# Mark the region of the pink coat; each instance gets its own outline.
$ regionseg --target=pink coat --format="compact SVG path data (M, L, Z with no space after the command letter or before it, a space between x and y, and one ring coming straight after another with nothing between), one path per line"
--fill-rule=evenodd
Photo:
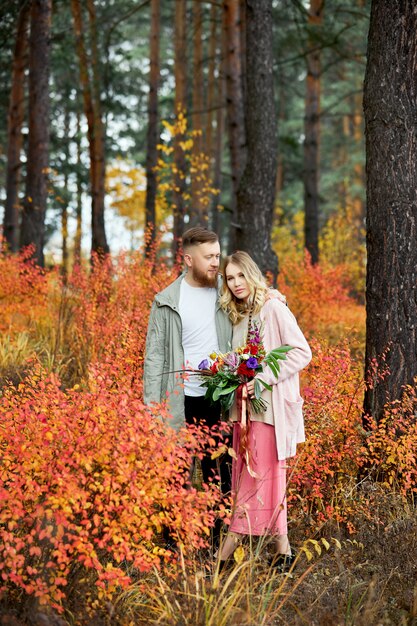
M304 420L302 410L303 400L300 395L299 372L310 363L312 355L310 348L293 315L287 306L277 298L272 298L266 302L260 313L260 318L263 323L263 339L266 352L283 345L288 345L294 348L287 353L287 359L280 362L280 372L278 380L273 374L267 366L264 371L256 376L272 386L272 405L274 420L278 461L295 456L297 443L305 442Z

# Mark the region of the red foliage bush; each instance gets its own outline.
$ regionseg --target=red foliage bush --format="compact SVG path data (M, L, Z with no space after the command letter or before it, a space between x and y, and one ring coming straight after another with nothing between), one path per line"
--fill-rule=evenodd
M357 304L349 295L344 266L333 266L323 263L313 265L307 251L303 263L296 260L288 260L281 270L279 278L279 287L286 296L289 306L296 316L300 326L307 335L322 335L329 341L336 344L352 333L359 334L360 344L364 343L365 323L365 307Z
M27 329L30 324L44 314L48 303L48 286L51 276L33 262L31 258L34 249L28 247L21 253L17 255L6 254L5 248L0 248L0 332L12 333Z
M176 277L177 269L171 270L162 263L158 263L157 271L152 260L144 260L142 253L138 252L130 255L120 255L117 259L97 260L91 272L81 267L76 268L68 281L67 296L71 304L71 329L67 339L77 360L78 377L83 377L89 364L97 362L114 352L114 358L122 358L125 365L120 371L121 375L135 377L137 381L141 376L149 312L155 294Z
M0 405L0 447L2 454L0 469L0 590L5 598L19 588L60 610L65 597L67 582L91 572L102 597L110 597L115 588L128 585L127 562L137 571L145 571L154 566L159 567L160 558L171 556L158 546L158 535L165 526L184 547L185 553L204 545L219 495L214 483L199 491L189 485L188 479L192 456L200 453L208 433L190 428L178 433L164 427L162 420L167 417L162 406L151 409L142 405L136 385L127 384L119 376L120 368L107 362L103 366L91 368L89 390L85 393L75 389L63 391L55 377L43 379L40 373L29 378L16 389L6 389Z
M292 469L289 490L289 500L293 502L296 509L309 519L311 526L315 529L328 520L351 523L353 508L352 495L363 453L363 432L361 418L363 395L363 388L361 369L352 359L347 343L337 346L332 346L314 339L310 343L312 348L313 358L304 376L303 395L305 399L304 407L306 431L306 443L299 447L299 455L291 462Z
M371 417L367 417L367 426L368 431L363 453L364 457L364 465L372 477L380 481L387 487L395 490L405 497L415 496L417 492L417 386L405 386L401 399L386 405L383 417L377 422Z

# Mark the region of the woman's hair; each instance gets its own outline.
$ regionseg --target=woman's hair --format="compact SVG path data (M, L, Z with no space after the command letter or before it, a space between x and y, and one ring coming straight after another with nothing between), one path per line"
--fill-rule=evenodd
M255 316L260 311L266 300L266 296L268 291L268 287L265 279L257 264L253 260L250 255L243 251L237 251L225 258L222 272L223 276L222 293L219 301L222 308L228 315L233 324L238 323L246 314L249 308ZM248 302L246 303L236 298L232 293L227 284L226 272L227 266L232 263L240 267L250 290L250 296Z

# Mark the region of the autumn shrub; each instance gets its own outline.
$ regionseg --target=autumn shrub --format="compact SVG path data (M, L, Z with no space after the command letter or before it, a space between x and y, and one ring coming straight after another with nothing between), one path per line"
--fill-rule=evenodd
M0 333L6 333L12 336L20 332L28 330L36 320L43 316L47 307L49 280L50 276L45 271L35 264L31 257L33 250L29 247L19 254L15 255L7 254L4 247L0 247Z
M366 276L366 249L365 244L366 234L364 220L364 212L362 204L358 201L339 206L328 219L320 234L319 248L320 248L320 261L335 266L343 266L350 291L360 302L364 303Z
M324 523L330 520L352 526L352 514L357 513L357 491L355 487L363 452L363 432L361 418L363 395L363 386L361 368L352 358L347 342L334 347L323 340L312 339L310 343L314 358L303 376L303 389L306 436L306 442L299 447L299 454L291 463L289 491L289 501L293 502L294 514L301 516L312 530L317 530Z
M279 278L279 287L286 295L289 306L296 316L300 326L307 335L323 336L329 341L335 344L349 336L351 344L359 354L363 351L365 335L365 308L349 296L349 289L345 279L345 270L343 266L334 266L324 263L313 265L307 252L303 262L296 259L287 259L286 263L282 266Z
M184 554L205 545L218 499L218 489L214 482L197 491L189 482L189 471L193 454L201 455L202 445L209 435L203 430L189 428L178 433L164 426L163 421L167 416L163 407L144 407L137 387L119 376L121 367L108 360L102 366L90 368L88 392L77 389L63 390L57 378L52 375L44 379L41 372L34 373L16 388L5 389L0 405L0 445L2 458L0 464L0 596L4 602L21 596L22 592L60 610L71 601L71 593L76 591L78 599L87 579L86 601L108 601L115 591L130 584L132 573L160 567L161 559L173 557L160 543L159 535L165 526L181 546Z
M0 251L0 388L6 380L20 381L26 374L35 354L44 351L48 352L48 342L45 342L45 337L39 335L39 326L49 329L53 328L54 313L51 309L51 297L59 281L57 274L54 270L46 272L34 263L31 257L32 251L30 247L17 255L6 254L4 246Z
M366 444L364 448L364 466L371 477L380 482L387 488L415 501L417 492L417 397L417 378L414 386L410 385L404 387L402 397L386 405L383 416L377 421L372 416L368 416L366 421L367 431Z
M63 340L66 352L72 355L70 378L73 383L84 378L90 364L97 362L114 350L120 352L120 348L124 346L125 350L124 358L129 367L130 374L138 379L141 375L149 312L155 294L175 278L178 271L177 267L170 269L160 260L155 266L155 259L144 260L142 251L130 254L121 254L116 259L96 260L92 272L82 267L75 268L64 294L65 306L70 309L70 322L66 326Z

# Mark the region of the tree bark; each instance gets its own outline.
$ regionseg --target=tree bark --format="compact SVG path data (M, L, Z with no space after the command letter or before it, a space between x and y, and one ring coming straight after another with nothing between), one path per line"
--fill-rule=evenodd
M320 94L321 60L320 42L317 35L322 24L324 8L324 0L310 0L310 8L308 14L308 35L306 60L307 64L306 93L305 114L304 169L305 230L305 246L310 254L312 263L316 264L319 259L319 248L318 244L319 232L319 154L320 132Z
M224 56L224 73L226 81L227 123L229 142L232 185L231 212L232 216L229 243L230 249L235 249L237 244L237 229L241 228L237 211L237 196L242 174L244 170L246 161L246 143L242 73L240 13L240 0L224 0L223 5L224 11L223 18L225 51Z
M23 140L22 127L24 119L25 83L25 71L27 64L28 33L30 14L30 3L24 3L19 13L16 31L16 39L13 58L12 77L12 82L9 105L8 120L8 137L6 183L6 195L3 232L10 251L17 252L19 245L19 189L21 177L21 152Z
M95 40L95 15L93 3L89 0L88 4L90 20L90 27L92 34L92 67L90 68L84 41L84 34L80 0L71 0L71 4L76 40L76 47L79 60L80 78L83 93L84 111L87 119L90 162L90 173L92 204L92 251L100 255L107 254L109 250L105 230L104 214L105 202L105 165L104 130L101 116L98 81L99 82L97 65L98 61ZM89 69L93 75L93 85L89 74Z
M403 385L412 384L417 374L417 140L416 130L417 98L417 14L414 0L406 0L396 3L387 3L383 0L372 0L364 93L366 146L367 200L367 251L368 257L366 295L367 322L366 329L366 371L373 367L375 360L380 363L382 354L386 351L386 365L390 372L383 378L374 377L373 384L366 390L364 408L366 414L372 414L377 420L382 416L385 403L400 398Z
M175 32L174 36L175 54L175 114L177 117L186 114L187 59L186 32L186 21L187 17L186 12L187 4L186 0L176 0L175 5ZM173 251L174 259L176 259L180 248L180 241L184 228L185 206L184 195L186 187L186 164L184 152L181 145L185 138L183 134L179 134L175 137L174 144L174 161L175 165L173 203L174 224L173 231Z
M271 272L274 279L276 279L278 268L277 258L271 247L271 233L274 208L277 159L276 118L274 95L272 32L272 0L246 0L247 46L246 63L247 67L246 122L247 150L247 161L238 192L238 214L237 247L250 253L263 271Z
M74 240L74 260L73 262L74 266L80 265L81 261L81 250L82 228L82 177L81 173L82 167L81 152L81 141L80 137L81 129L80 118L81 114L78 108L77 110L77 121L76 144L77 163L76 174L77 191L76 194L76 230Z
M160 0L152 0L151 5L150 55L149 93L148 106L147 154L146 159L146 176L145 223L146 230L145 247L145 256L150 258L154 252L154 247L156 231L156 205L157 179L155 169L157 164L158 154L157 149L159 134L158 93L158 89L160 78L160 56L159 52L160 40Z
M215 95L217 85L221 78L215 76L215 72L218 58L217 53L217 5L213 3L210 9L210 34L209 39L208 62L207 91L207 107L206 130L206 139L205 144L207 153L210 158L210 172L213 172L213 122L215 110L218 105L217 99Z
M49 85L51 0L33 0L31 7L31 29L29 43L29 133L27 159L27 170L26 189L23 207L20 241L21 247L34 245L33 257L39 265L44 266L44 255L43 251L45 226L45 218L48 190L49 140Z
M204 92L203 64L202 18L203 19L202 5L200 0L193 0L194 49L193 62L192 119L192 125L194 133L192 152L193 157L196 163L201 156L203 149L203 136L202 138L203 126ZM207 224L208 214L202 202L202 190L201 177L198 172L192 172L191 179L191 196L190 219L190 226Z
M62 275L64 284L67 284L68 271L69 269L68 264L69 260L68 237L68 192L67 194L69 179L67 166L70 161L70 144L69 140L70 132L70 112L67 106L65 107L64 118L64 129L65 141L63 149L65 157L64 180L64 190L65 194L63 200L61 219L62 247ZM66 96L69 102L69 94L67 90Z

